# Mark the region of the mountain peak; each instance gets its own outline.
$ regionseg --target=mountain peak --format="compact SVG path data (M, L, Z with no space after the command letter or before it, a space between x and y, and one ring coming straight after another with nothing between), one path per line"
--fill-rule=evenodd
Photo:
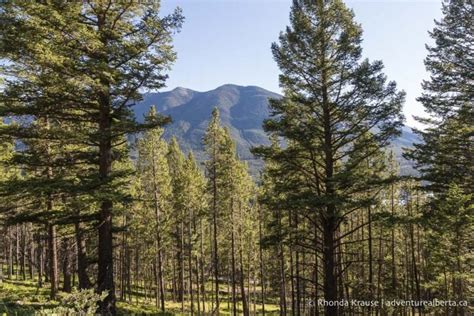
M148 112L151 105L155 105L160 113L171 116L173 123L166 127L164 138L176 137L184 150L193 150L198 160L204 160L205 156L202 142L213 108L218 107L220 111L222 124L228 128L232 137L236 144L237 150L240 158L247 161L255 173L262 165L262 161L256 159L250 152L250 148L259 145L269 144L268 138L262 128L263 121L269 117L268 98L279 98L282 96L257 86L244 86L233 84L224 84L212 90L202 92L182 87L177 87L170 91L144 94L143 101L134 107L136 118L142 119L144 113ZM393 142L397 156L401 157L401 147L409 147L417 138L410 129L404 126L402 136Z

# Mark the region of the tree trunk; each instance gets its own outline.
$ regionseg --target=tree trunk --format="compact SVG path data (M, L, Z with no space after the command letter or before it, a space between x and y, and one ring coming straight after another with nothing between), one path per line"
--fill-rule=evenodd
M97 293L107 292L107 295L103 301L99 302L98 312L104 315L116 315L115 304L116 299L115 296L114 271L113 264L113 234L112 230L113 226L113 202L105 197L101 202L100 206L98 232L98 266ZM110 101L108 92L104 92L100 97L100 117L99 130L102 136L100 140L99 151L99 177L104 185L109 180L112 164L111 124L110 111ZM108 84L104 82L104 87L108 88Z
M8 227L8 279L10 279L11 280L13 276L13 235L11 227Z
M44 253L43 242L42 237L40 233L38 233L37 238L37 242L38 246L37 249L37 253L38 261L37 259L38 265L38 287L41 288L43 284L44 264Z
M200 283L201 287L200 289L202 300L202 310L205 315L206 311L206 299L205 284L204 263L204 248L203 243L204 233L202 224L202 220L200 218L199 222L200 230L200 254L199 263L201 278L200 277L201 281Z
M98 269L98 278L97 283L98 285L97 292L100 293L106 292L108 294L103 301L99 302L99 308L98 312L104 315L116 315L115 304L115 287L113 273L113 241L112 226L113 228L112 219L112 202L108 200L101 202L99 232ZM103 168L109 167L102 164ZM108 151L106 155L111 155ZM108 171L103 173L108 174Z
M263 223L262 212L261 208L259 208L259 257L260 271L261 299L262 311L262 315L265 316L265 279L263 257L263 249L262 244L263 238L262 227Z
M235 223L234 216L233 205L231 206L232 216L232 220L231 241L231 252L232 274L232 315L236 316L237 314L236 292L236 283L235 279L236 273L235 250L235 244L234 223Z
M326 301L334 303L337 301L337 283L335 271L335 249L334 245L335 243L334 239L335 225L336 227L334 218L330 218L325 221L324 230L324 238L323 236L324 249L323 253L324 257L324 296ZM332 304L328 304L325 309L326 311L325 316L338 316L338 308L336 305L330 306Z
M280 237L280 240L278 246L279 250L279 254L280 276L280 315L282 316L287 316L286 287L285 264L285 261L283 245L281 228L282 224L281 219L281 215L282 215L280 211L278 211L278 221L280 229L279 233Z
M58 285L58 270L57 266L58 266L57 262L58 260L57 255L56 232L56 227L52 224L48 224L48 240L49 256L50 280L51 288L50 295L51 299L55 299L56 297ZM47 205L51 205L48 207L50 210L52 204L50 201Z
M369 274L368 278L369 294L369 300L373 300L373 247L372 242L373 244L372 235L372 211L371 206L367 206L368 218L368 252ZM372 306L368 306L368 312L370 316L371 314Z
M301 284L300 270L299 249L296 249L295 254L295 272L296 286L295 284L296 290L296 301L295 305L296 309L296 316L300 316L301 312ZM297 233L298 230L298 226L299 224L298 219L298 215L295 211L294 216L294 228ZM294 310L293 313L295 312Z
M26 236L26 229L25 224L22 224L21 227L21 253L20 266L22 278L23 281L27 280L26 279L26 257L27 253Z
M181 311L184 312L184 293L185 289L184 278L184 265L185 261L184 256L185 256L184 251L184 232L183 219L181 219L181 222L179 226L179 248L178 257L179 275L178 273L179 285L178 298L181 303Z
M161 226L161 211L159 201L159 189L157 181L158 181L158 176L156 168L155 159L152 162L153 189L154 209L155 213L156 231L156 239L155 243L156 247L156 260L157 278L157 282L156 286L159 291L161 312L165 312L164 282L163 281L162 245ZM154 158L155 155L155 148L153 145L152 150L152 154Z
M71 278L72 277L71 272L71 266L70 249L70 244L69 239L65 238L64 238L62 243L63 263L62 267L63 277L63 291L67 293L70 293L72 289Z
M97 290L98 294L106 291L107 295L103 301L99 302L97 312L103 315L116 315L116 303L114 277L113 252L113 203L109 198L103 197L100 203L98 233L98 267ZM99 76L100 88L97 92L98 98L99 117L98 126L99 143L98 154L99 179L102 185L106 186L110 178L110 174L112 170L112 142L113 138L112 131L112 107L110 86L110 82L107 76ZM105 22L105 16L97 16L97 23L98 29L101 36L100 40L104 47L108 47L109 35L102 32ZM106 54L99 57L100 62L109 63Z
M239 250L239 256L240 266L239 270L240 270L239 278L240 282L241 298L242 302L243 314L245 316L249 316L249 309L248 307L246 295L244 281L245 281L244 272L243 260L242 245L240 245Z
M16 270L15 268L16 276L16 280L20 280L19 279L20 268L19 270L20 262L20 235L19 226L17 223L15 227L16 228L16 232L15 237L16 237L15 244L15 260Z
M31 223L30 222L29 229L30 233L29 234L29 262L28 260L29 266L29 273L30 279L33 279L34 277L35 256L35 244L34 240L33 227Z
M216 179L213 179L213 219L212 217L213 225L213 264L214 270L215 292L215 310L217 315L219 315L219 273L218 262L219 264L218 255L218 251L217 228L217 188Z
M395 246L396 248L395 239L395 228L391 228L391 261L392 259L391 266L392 270L391 272L392 276L391 278L393 291L396 292L397 286L396 264L395 255ZM394 216L395 214L394 199L395 201L394 192L394 186L392 183L391 188L391 215Z
M77 269L79 284L79 289L87 289L91 287L91 283L88 276L87 271L88 264L87 259L86 249L86 245L85 241L83 237L83 232L79 221L75 221L75 237L76 241L77 259Z
M189 291L190 307L191 315L194 315L194 303L193 282L192 251L192 223L193 213L190 209L189 213L188 228L188 263L189 283L188 287Z

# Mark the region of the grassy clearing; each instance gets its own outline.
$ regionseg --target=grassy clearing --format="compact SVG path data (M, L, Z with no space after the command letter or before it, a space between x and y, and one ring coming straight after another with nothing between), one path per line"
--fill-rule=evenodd
M42 315L42 311L54 308L60 306L62 299L68 294L60 292L56 301L49 298L49 289L46 283L43 288L38 288L36 281L4 280L0 287L0 316L7 315ZM189 302L184 302L184 313L180 302L165 301L167 313L162 313L156 308L154 300L139 293L140 294L132 296L131 302L117 301L117 309L119 315L190 315L190 306ZM220 315L231 315L231 303L228 296L223 295L221 303ZM278 306L274 304L265 304L266 315L278 315ZM250 304L250 311L252 315L258 315L262 314L262 307L258 304L256 305ZM207 314L201 313L201 315L209 314L213 304L210 301L205 304ZM195 302L194 307L197 316L197 306ZM237 305L240 312L242 308L241 304Z

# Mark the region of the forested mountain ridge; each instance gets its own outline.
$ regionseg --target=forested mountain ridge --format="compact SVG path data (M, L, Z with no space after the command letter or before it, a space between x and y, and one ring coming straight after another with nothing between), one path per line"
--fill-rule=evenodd
M184 151L193 150L198 160L204 160L202 139L213 108L217 107L220 111L222 124L228 128L236 144L239 157L243 160L247 161L253 173L262 167L262 162L256 159L250 152L251 147L261 145L268 145L268 139L262 128L263 121L269 117L268 98L281 98L281 95L256 86L242 86L231 84L226 84L209 91L200 92L187 88L179 87L170 91L149 93L143 94L143 100L134 107L135 114L138 120L143 120L144 116L153 104L160 113L171 116L173 122L165 128L165 138L169 139L172 135L177 137ZM404 125L401 135L391 143L401 166L401 174L412 174L413 169L410 163L402 157L402 148L411 146L420 140L410 127Z

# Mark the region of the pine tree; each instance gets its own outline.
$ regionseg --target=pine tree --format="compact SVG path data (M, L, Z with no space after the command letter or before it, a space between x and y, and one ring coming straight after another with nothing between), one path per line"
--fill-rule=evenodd
M195 310L194 300L195 300L193 287L194 279L196 279L196 290L197 314L201 314L200 298L203 294L200 290L200 282L204 285L203 280L199 278L200 265L203 258L198 258L203 255L198 253L198 241L203 238L201 230L202 221L208 215L206 212L207 203L206 188L206 181L194 158L192 151L188 155L184 165L184 176L185 188L183 200L183 204L186 212L187 240L187 248L189 281L189 287L188 291L190 295L189 299L190 303L191 314L194 314ZM196 262L193 267L193 260ZM193 270L196 273L193 275Z
M280 42L272 46L273 55L281 71L280 82L285 94L284 99L271 101L272 118L264 122L265 131L287 139L288 147L275 152L270 148L262 148L256 151L260 155L278 162L295 181L285 189L293 192L288 198L300 209L309 209L322 231L323 246L324 296L327 301L336 301L342 296L337 286L343 267L336 268L338 264L336 260L337 244L342 237L338 235L339 227L349 210L361 208L363 204L349 199L359 192L351 191L354 171L368 158L374 155L374 151L364 152L369 140L361 141L363 135L377 128L369 142L376 144L375 149L386 145L396 133L401 124L401 107L405 94L397 92L395 82L387 82L382 72L383 66L381 62L361 61L361 28L353 20L353 13L340 1L320 1L293 1L290 18L291 24L280 36ZM359 158L348 165L344 159L363 151ZM337 307L327 306L326 315L337 315ZM362 185L359 190L367 190Z
M16 76L15 80L8 82L7 92L2 99L7 107L1 111L0 115L30 115L30 111L47 114L51 120L76 123L74 132L66 135L58 132L54 137L63 137L74 143L91 146L93 150L85 158L96 167L81 184L83 188L95 188L93 194L99 202L98 221L98 292L106 291L109 295L100 304L100 312L104 314L115 313L115 302L113 268L113 223L114 203L124 201L119 189L113 186L114 178L123 176L123 172L112 170L112 162L120 158L121 151L116 149L123 143L123 136L164 124L160 118L143 124L136 123L130 108L141 96L141 89L162 87L166 78L164 73L175 58L171 44L171 36L181 25L183 19L179 10L169 16L159 17L159 4L154 5L94 2L70 4L56 2L52 5L36 3L7 3L2 9L2 20L9 26L2 30L2 57L8 61L3 67L7 76ZM34 106L24 109L21 104L33 98L39 102ZM84 153L77 153L72 159L84 158ZM42 90L34 89L34 85L45 86ZM38 68L42 69L39 76L35 75ZM38 94L37 90L48 93Z
M473 229L474 207L472 203L472 194L465 194L459 185L452 183L448 188L447 194L432 202L432 206L424 215L424 220L425 224L428 228L428 247L429 259L428 261L430 274L433 281L430 285L439 296L458 301L465 300L468 294L469 266L469 261L472 260L472 255L469 250L473 245L471 235ZM461 307L454 308L454 313L458 315L465 315L467 311ZM442 283L444 283L446 278L451 280L452 287ZM451 288L451 290L444 290L447 288Z
M472 222L472 194L474 166L473 125L474 113L472 105L474 101L472 35L473 31L472 16L474 12L473 1L453 0L443 2L442 10L443 16L440 21L435 21L435 28L429 33L435 42L432 46L427 46L428 54L425 60L426 69L430 72L430 79L422 83L423 93L418 99L423 105L429 116L424 118L418 117L417 120L425 125L426 129L415 131L422 137L422 142L414 145L414 149L407 152L405 156L415 161L415 167L420 173L420 179L427 181L423 188L433 194L424 212L424 225L428 232L430 268L428 270L436 291L444 296L460 300L465 299L466 271L465 265L469 252L466 247L466 235ZM462 308L456 308L453 313L463 315L467 312ZM450 277L452 281L452 288L447 284Z
M174 228L173 234L172 232L175 247L177 272L177 300L181 303L182 311L184 308L184 296L185 288L184 284L185 280L185 248L184 232L185 228L185 219L187 214L185 204L185 193L187 189L185 177L185 157L180 149L176 139L172 137L169 147L167 157L171 179L172 195L171 199L173 212L173 221L172 225Z
M219 260L219 246L218 237L220 233L218 229L221 225L226 217L230 214L230 210L232 186L232 168L236 155L235 150L235 146L232 142L228 130L220 125L219 111L215 107L204 138L204 142L208 158L206 165L210 196L210 212L212 231L212 250L213 252L212 263L214 275L214 296L215 304L214 309L218 314L220 301L219 296L219 278L220 274L219 269L220 265Z
M443 17L440 21L436 21L436 25L430 35L435 41L434 46L427 46L428 54L425 60L425 65L430 74L430 79L422 83L423 95L417 100L422 103L429 118L416 118L420 122L426 124L426 129L416 131L422 138L423 142L415 145L415 149L408 152L406 156L415 160L417 169L424 180L428 181L427 189L441 193L445 192L453 182L468 190L474 186L473 173L474 173L473 132L472 122L474 118L474 113L472 105L474 98L472 36L474 29L472 22L472 16L474 12L474 5L471 1L461 0L443 1Z
M172 215L172 180L167 158L168 152L168 145L162 138L163 132L163 128L154 128L144 133L143 138L138 141L138 151L137 168L139 185L135 194L141 205L139 214L141 219L140 225L142 230L147 238L151 238L151 242L155 247L154 258L156 274L156 305L160 307L163 312L165 311L165 298L163 269L163 254L167 240L166 236L168 231L169 222ZM156 109L152 107L146 116L146 120L155 120L157 115ZM150 218L153 218L155 223L151 227L148 225Z
M13 155L14 149L14 145L12 140L8 138L0 138L0 186L5 185L2 183L6 182L15 177L15 169L8 165L8 163L11 159ZM0 216L0 221L5 221L6 219L4 213L8 214L14 206L11 204L11 200L9 200L8 196L0 196L0 212L3 216ZM1 258L2 262L0 270L0 286L2 283L4 278L3 271L3 263L8 262L10 267L10 258L7 257L7 251L5 251ZM4 237L2 238L5 245L8 241L8 226L5 225L0 231ZM4 127L5 123L0 119L0 129Z

